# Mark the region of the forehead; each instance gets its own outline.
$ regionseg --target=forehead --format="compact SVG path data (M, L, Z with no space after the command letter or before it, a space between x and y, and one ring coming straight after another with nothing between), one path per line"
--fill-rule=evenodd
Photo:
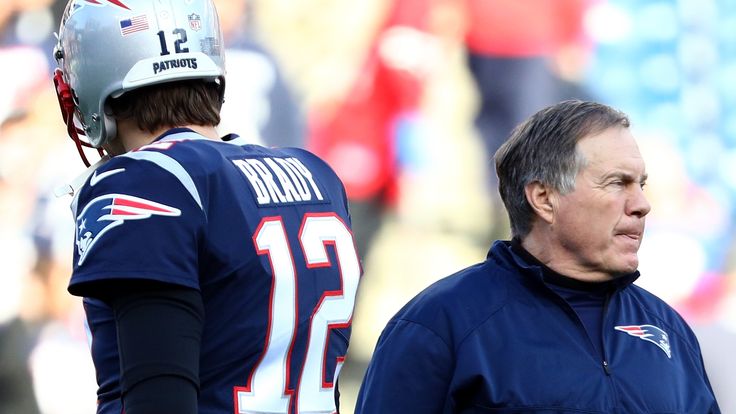
M585 169L600 170L604 173L614 169L622 169L627 172L639 174L644 174L645 168L645 164L636 142L629 128L615 126L602 131L596 134L592 134L581 139L577 145L578 150L584 157L587 162Z

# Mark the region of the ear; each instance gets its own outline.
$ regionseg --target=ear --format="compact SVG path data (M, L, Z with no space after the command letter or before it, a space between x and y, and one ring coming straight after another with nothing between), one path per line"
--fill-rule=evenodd
M548 186L538 181L535 181L526 185L525 190L526 198L532 209L541 220L551 224L554 218L554 198L555 192Z

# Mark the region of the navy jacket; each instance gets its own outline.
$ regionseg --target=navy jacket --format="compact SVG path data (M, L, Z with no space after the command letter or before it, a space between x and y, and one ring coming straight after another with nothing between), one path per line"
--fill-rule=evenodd
M633 284L639 272L621 279L605 307L602 340L604 358L597 351L574 310L544 282L541 268L527 263L512 250L508 242L494 243L485 262L467 268L432 285L412 300L388 323L379 340L359 394L356 413L583 413L720 413L705 371L697 339L684 320L662 300Z

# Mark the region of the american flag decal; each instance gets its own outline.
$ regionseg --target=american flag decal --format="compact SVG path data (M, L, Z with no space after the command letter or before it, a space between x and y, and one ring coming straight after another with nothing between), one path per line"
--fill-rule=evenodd
M141 31L149 29L148 19L146 15L139 15L141 16L136 16L129 19L121 20L120 25L121 35L125 36Z

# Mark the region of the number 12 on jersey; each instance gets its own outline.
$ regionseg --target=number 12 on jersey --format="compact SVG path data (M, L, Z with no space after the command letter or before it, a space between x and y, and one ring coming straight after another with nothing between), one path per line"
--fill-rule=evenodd
M332 268L327 251L327 245L333 245L337 256L337 265L342 284L342 290L324 292L312 312L305 360L300 372L291 372L289 364L297 323L297 274L291 249L281 217L265 217L252 237L258 253L268 255L273 276L270 306L270 320L266 346L245 387L235 387L235 414L264 413L288 413L292 397L297 399L293 402L296 413L332 413L336 411L334 396L334 383L326 383L326 358L328 354L328 341L331 329L350 326L360 275L360 266L350 230L342 220L334 213L305 214L299 233L299 240L308 268ZM287 389L292 375L299 375L295 392ZM336 358L336 366L333 378L337 378L345 355Z

